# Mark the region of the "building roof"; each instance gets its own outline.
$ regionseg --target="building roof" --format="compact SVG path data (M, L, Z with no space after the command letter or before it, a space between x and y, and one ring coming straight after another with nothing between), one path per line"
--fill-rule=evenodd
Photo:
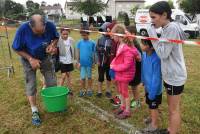
M117 2L145 2L145 0L114 0Z
M112 1L119 2L139 2L144 3L146 1L144 0L114 0ZM65 7L67 3L67 6L71 6L74 2L75 3L74 1L70 0L66 0ZM107 4L109 1L110 0L101 0Z
M63 12L62 8L60 4L58 4L51 6L52 5L45 6L41 6L41 9L48 15L62 15L63 13Z
M67 2L66 1L65 6L68 5L66 6L71 6L75 3L77 2Z
M53 6L49 5L47 6L41 6L41 9L44 10L59 10L60 9L61 10L62 9L61 5L59 5Z
M139 2L144 3L146 1L144 0L112 0L115 2ZM106 5L110 0L105 0Z

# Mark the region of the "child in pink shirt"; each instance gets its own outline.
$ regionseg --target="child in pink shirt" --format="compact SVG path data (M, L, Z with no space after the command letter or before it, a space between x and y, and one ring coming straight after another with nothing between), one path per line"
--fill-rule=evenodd
M128 85L131 80L132 80L135 73L135 60L140 60L140 57L137 50L134 46L133 44L133 40L130 39L130 37L121 37L117 36L119 39L120 43L116 56L111 63L110 67L115 73L115 79L117 83L117 85L121 98L122 103L121 104L120 108L118 109L114 112L117 118L121 119L125 119L131 116L130 108L130 100L128 90ZM113 28L112 33L126 34L126 30L124 26L122 25L117 25Z

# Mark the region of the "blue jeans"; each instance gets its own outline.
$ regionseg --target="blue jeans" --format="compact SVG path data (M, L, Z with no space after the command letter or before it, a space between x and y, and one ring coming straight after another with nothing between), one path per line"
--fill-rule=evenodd
M90 79L92 78L92 68L90 67L81 67L80 72L80 76L82 81L83 80L87 78Z

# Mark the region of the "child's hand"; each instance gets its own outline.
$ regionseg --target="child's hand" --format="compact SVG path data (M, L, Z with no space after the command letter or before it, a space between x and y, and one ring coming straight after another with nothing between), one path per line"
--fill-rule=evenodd
M97 65L100 66L100 62L98 60Z
M141 85L144 87L144 83L142 81Z
M141 62L142 60L140 55L139 54L136 58L136 61Z
M113 67L113 65L110 65L111 70Z
M80 63L78 61L76 64L77 69L80 69Z
M41 61L37 59L31 57L31 58L28 59L31 66L33 70L36 70L40 68Z
M95 68L95 64L92 64L92 68Z
M115 79L115 71L112 69L109 70L109 74L111 78L111 79Z

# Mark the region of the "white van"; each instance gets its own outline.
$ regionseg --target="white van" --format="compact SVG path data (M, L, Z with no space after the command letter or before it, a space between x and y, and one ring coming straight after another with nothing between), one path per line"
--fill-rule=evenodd
M197 14L196 17L196 22L200 28L200 14Z
M196 38L199 34L199 28L197 23L193 23L190 19L190 17L186 15L183 11L176 9L172 9L172 19L176 21L180 26L186 34L188 38ZM145 35L147 34L147 28L150 24L151 26L151 19L149 15L149 9L138 9L136 13L135 20L137 32L144 36ZM157 30L160 31L161 29L161 28Z

